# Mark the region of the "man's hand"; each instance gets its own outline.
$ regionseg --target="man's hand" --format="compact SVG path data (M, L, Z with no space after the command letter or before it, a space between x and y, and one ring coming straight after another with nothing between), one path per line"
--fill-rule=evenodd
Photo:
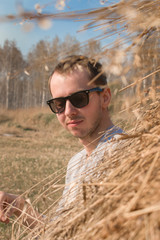
M11 194L0 191L0 221L4 223L9 223L9 218L14 214L18 217L21 213L23 209L25 201L24 200L24 199L16 195Z

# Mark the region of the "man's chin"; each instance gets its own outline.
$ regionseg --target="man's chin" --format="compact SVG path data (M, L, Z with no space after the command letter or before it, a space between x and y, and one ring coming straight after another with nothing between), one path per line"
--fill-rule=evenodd
M81 138L81 135L80 134L71 132L72 135L77 138Z
M79 131L71 130L73 131L69 131L74 137L79 138L83 138L82 133L79 132Z

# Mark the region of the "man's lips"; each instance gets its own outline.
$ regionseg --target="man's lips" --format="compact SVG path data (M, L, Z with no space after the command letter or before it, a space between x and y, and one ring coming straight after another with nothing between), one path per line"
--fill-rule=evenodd
M67 122L67 126L72 126L70 127L74 126L77 126L83 122L83 120L71 120Z

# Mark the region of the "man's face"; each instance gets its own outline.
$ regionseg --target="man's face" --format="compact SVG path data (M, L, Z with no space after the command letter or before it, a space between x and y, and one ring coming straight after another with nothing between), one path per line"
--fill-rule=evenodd
M89 93L89 103L86 107L78 108L74 107L69 100L67 100L64 112L57 114L57 117L62 126L68 130L71 134L80 139L83 139L88 137L92 138L96 137L101 125L103 111L102 110L102 96L96 92L91 92L93 93ZM88 86L89 78L87 71L78 69L66 74L61 74L57 72L54 73L51 79L50 86L51 91L53 98L65 97L74 93L78 91L90 89L95 86Z

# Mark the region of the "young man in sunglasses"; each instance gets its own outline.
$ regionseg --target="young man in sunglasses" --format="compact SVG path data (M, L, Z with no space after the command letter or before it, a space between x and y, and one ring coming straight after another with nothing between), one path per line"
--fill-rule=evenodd
M96 166L103 160L104 152L113 147L111 144L111 140L115 135L123 133L121 129L113 125L109 115L108 107L111 100L111 92L107 85L107 78L103 71L102 66L100 63L88 58L84 56L71 56L61 61L55 68L55 69L49 80L49 87L53 98L47 102L50 108L56 115L61 125L80 141L84 148L84 149L70 159L68 166L66 177L66 186L63 193L62 199L59 205L59 211L70 205L77 198L81 191L83 181L88 181L91 176L95 173ZM0 195L0 220L3 222L7 222L11 214L10 213L14 213L18 216L20 215L24 205L24 200L16 196L1 192ZM5 213L3 203L5 201L14 205L16 209L13 206L7 216ZM38 223L32 218L33 214L31 214L32 216L27 218L32 228ZM34 212L34 218L42 220L39 214Z

